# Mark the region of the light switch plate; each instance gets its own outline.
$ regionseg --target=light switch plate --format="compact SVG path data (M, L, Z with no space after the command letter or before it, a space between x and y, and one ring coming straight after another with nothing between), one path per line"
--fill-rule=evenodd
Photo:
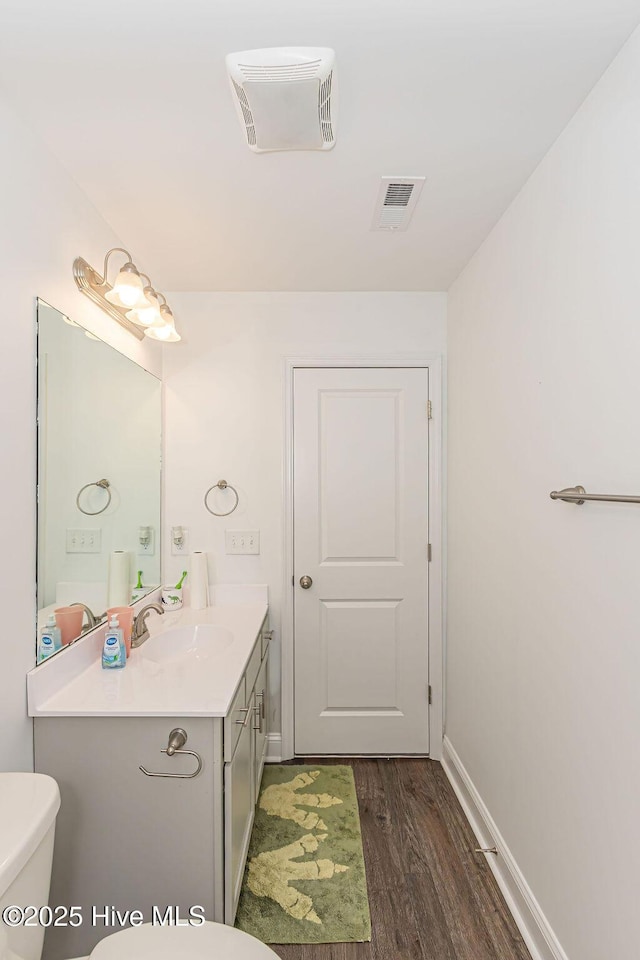
M66 528L66 553L82 553L86 554L90 553L97 554L101 553L101 529Z
M225 530L226 554L245 555L255 555L260 553L260 530L247 531L233 530Z

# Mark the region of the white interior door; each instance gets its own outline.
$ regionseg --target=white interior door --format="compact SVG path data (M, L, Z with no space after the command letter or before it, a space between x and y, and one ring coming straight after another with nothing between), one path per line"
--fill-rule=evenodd
M294 372L294 525L295 751L299 754L428 754L428 370L424 368L297 368ZM304 576L313 582L305 589L300 583Z

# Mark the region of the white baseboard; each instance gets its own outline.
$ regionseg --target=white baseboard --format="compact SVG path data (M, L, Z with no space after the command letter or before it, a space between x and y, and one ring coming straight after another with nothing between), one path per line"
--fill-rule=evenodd
M265 759L265 763L280 763L282 760L282 735L279 733L270 733L267 738L267 751Z
M480 846L485 847L496 847L498 854L487 854L486 858L517 925L534 960L569 960L493 819L449 739L445 735L443 745L443 768L463 808Z

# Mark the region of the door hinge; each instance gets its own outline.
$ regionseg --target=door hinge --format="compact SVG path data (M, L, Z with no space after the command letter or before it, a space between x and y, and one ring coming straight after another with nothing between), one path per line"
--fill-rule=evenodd
M433 415L433 411L432 402L433 401L429 400L427 402L427 419L432 419Z
M431 705L432 703L432 689L431 685L428 685L428 704Z
M291 580L292 585L295 585L295 575L292 575L292 582Z
M432 558L432 547L431 543L428 543L427 548L427 556L428 562L431 562Z

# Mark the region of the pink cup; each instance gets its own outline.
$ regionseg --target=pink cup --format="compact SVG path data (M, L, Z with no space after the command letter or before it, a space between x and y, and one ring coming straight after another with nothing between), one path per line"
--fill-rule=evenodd
M131 640L134 612L132 607L119 606L110 608L106 611L107 617L107 627L112 616L116 616L119 622L119 626L122 631L126 649L126 656L129 657L131 652Z
M84 612L83 608L79 606L64 606L54 610L56 625L60 629L62 645L67 645L81 635Z

